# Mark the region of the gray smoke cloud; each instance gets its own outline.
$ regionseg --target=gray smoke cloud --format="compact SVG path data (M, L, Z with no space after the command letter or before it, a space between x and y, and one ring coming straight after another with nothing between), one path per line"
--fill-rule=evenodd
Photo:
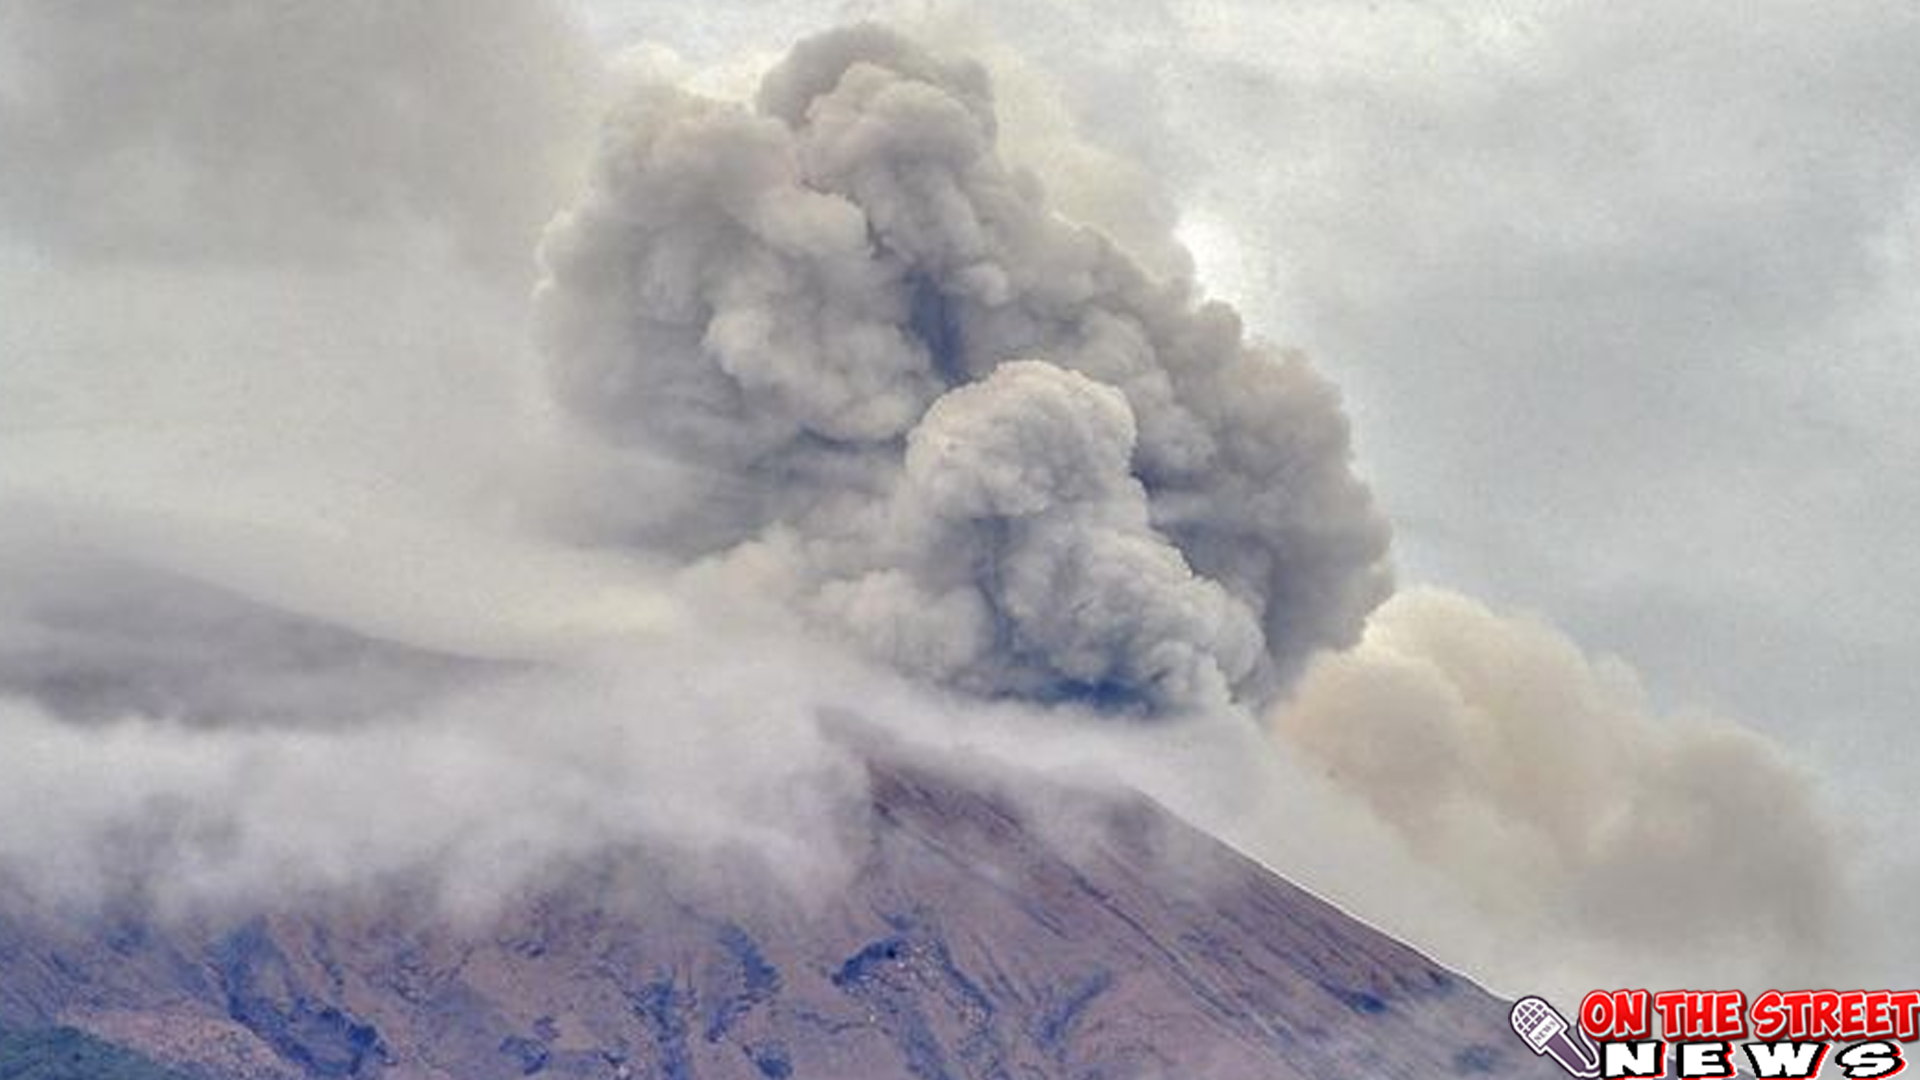
M804 41L763 78L753 109L657 85L639 92L606 127L590 191L548 231L537 315L558 398L611 441L668 462L671 481L623 496L651 507L635 524L647 545L748 570L877 655L974 692L1176 709L1271 694L1316 649L1349 643L1388 588L1385 524L1350 468L1347 426L1333 388L1302 359L1249 343L1230 308L1198 302L1189 279L1153 279L1104 236L1051 213L1039 182L998 157L991 89L980 67L939 59L891 31L863 25Z

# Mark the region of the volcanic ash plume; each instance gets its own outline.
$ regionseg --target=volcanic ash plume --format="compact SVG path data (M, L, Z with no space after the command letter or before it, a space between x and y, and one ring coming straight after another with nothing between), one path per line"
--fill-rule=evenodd
M1105 237L1053 215L1037 182L998 158L990 87L977 66L942 61L884 29L860 26L805 41L763 79L753 108L654 85L636 94L606 126L591 188L547 233L536 315L559 399L603 438L647 462L646 481L616 494L646 545L771 588L848 639L907 671L983 694L1094 701L1124 709L1171 710L1269 694L1316 649L1349 644L1387 590L1386 527L1349 467L1348 429L1333 389L1302 360L1249 344L1230 308L1197 303L1188 280L1155 281Z
M1359 647L1314 661L1274 723L1287 742L1366 800L1417 855L1445 868L1488 906L1511 916L1549 911L1601 942L1682 950L1734 943L1741 963L1792 955L1801 966L1832 941L1841 877L1836 841L1813 796L1811 778L1765 737L1721 720L1654 715L1631 668L1613 658L1590 658L1555 629L1530 619L1501 616L1458 594L1423 589L1403 592L1376 612Z
M95 3L0 6L0 294L17 297L0 331L0 882L64 901L145 892L169 909L429 879L477 907L561 867L638 847L768 864L810 888L833 885L839 825L866 809L860 739L899 739L984 771L1005 760L1146 792L1185 816L1476 967L1598 959L1719 953L1771 959L1840 925L1826 867L1839 860L1804 780L1756 735L1650 717L1625 676L1544 629L1420 592L1387 602L1386 526L1350 468L1347 426L1334 390L1301 359L1248 343L1236 314L1050 210L1037 180L1003 163L986 75L869 26L804 41L766 75L751 106L647 85L611 115L586 185L545 234L533 320L550 393L521 385L526 243L576 172L569 121L596 109L559 3L313 4L269 18L237 0L170 12ZM1162 208L1150 205L1123 234L1158 265L1179 265ZM1282 754L1245 717L1289 689ZM558 501L593 533L584 546L537 512ZM1181 724L1101 724L1110 713L1192 714ZM1451 914L1455 885L1499 911ZM521 424L557 400L560 423Z

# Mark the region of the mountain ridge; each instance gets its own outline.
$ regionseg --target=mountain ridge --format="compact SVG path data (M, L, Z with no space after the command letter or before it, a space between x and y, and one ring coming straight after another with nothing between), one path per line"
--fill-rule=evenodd
M397 896L162 922L134 908L107 915L0 908L0 1026L68 1025L211 1080L309 1080L316 1077L470 1080L536 1075L660 1080L1182 1078L1213 1080L1367 1077L1552 1075L1507 1029L1505 1002L1139 798L1115 799L1062 789L1055 821L938 768L871 762L869 813L850 825L852 866L842 889L798 903L762 879L651 856L580 869L481 918L451 921L429 904Z

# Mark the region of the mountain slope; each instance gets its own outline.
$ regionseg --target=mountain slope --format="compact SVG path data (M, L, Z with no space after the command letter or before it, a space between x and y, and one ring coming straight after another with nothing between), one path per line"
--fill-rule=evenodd
M187 1080L179 1074L165 1069L129 1052L71 1028L55 1028L28 1032L0 1032L0 1080Z
M0 921L0 1025L70 1024L167 1062L221 1078L371 1077L473 1080L531 1075L692 1080L921 1078L925 1080L1172 1077L1210 1080L1551 1074L1510 1035L1504 1003L1143 802L1115 806L1061 796L1071 828L1024 818L1010 802L916 769L874 768L871 815L855 826L856 870L829 898L798 904L725 873L697 874L662 862L580 869L500 911L453 925L428 906L393 897L161 924L135 914L86 918L16 905Z

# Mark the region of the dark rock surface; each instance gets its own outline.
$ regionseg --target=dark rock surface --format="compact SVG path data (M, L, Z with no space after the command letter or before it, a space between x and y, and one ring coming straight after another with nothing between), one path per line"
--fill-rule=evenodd
M739 1080L1050 1080L1054 1078L1230 1080L1559 1075L1523 1049L1507 1027L1505 1003L1145 803L1099 807L1073 834L1024 819L1008 802L915 769L874 769L872 816L855 831L857 869L847 886L809 902L737 885L718 903L711 882L683 890L663 868L580 869L482 919L450 920L428 905L393 897L161 923L138 915L73 915L13 902L0 915L0 1027L72 1026L215 1080L334 1077L488 1080L527 1076Z
M185 1075L165 1068L72 1028L52 1028L26 1032L0 1031L0 1080L191 1080Z

